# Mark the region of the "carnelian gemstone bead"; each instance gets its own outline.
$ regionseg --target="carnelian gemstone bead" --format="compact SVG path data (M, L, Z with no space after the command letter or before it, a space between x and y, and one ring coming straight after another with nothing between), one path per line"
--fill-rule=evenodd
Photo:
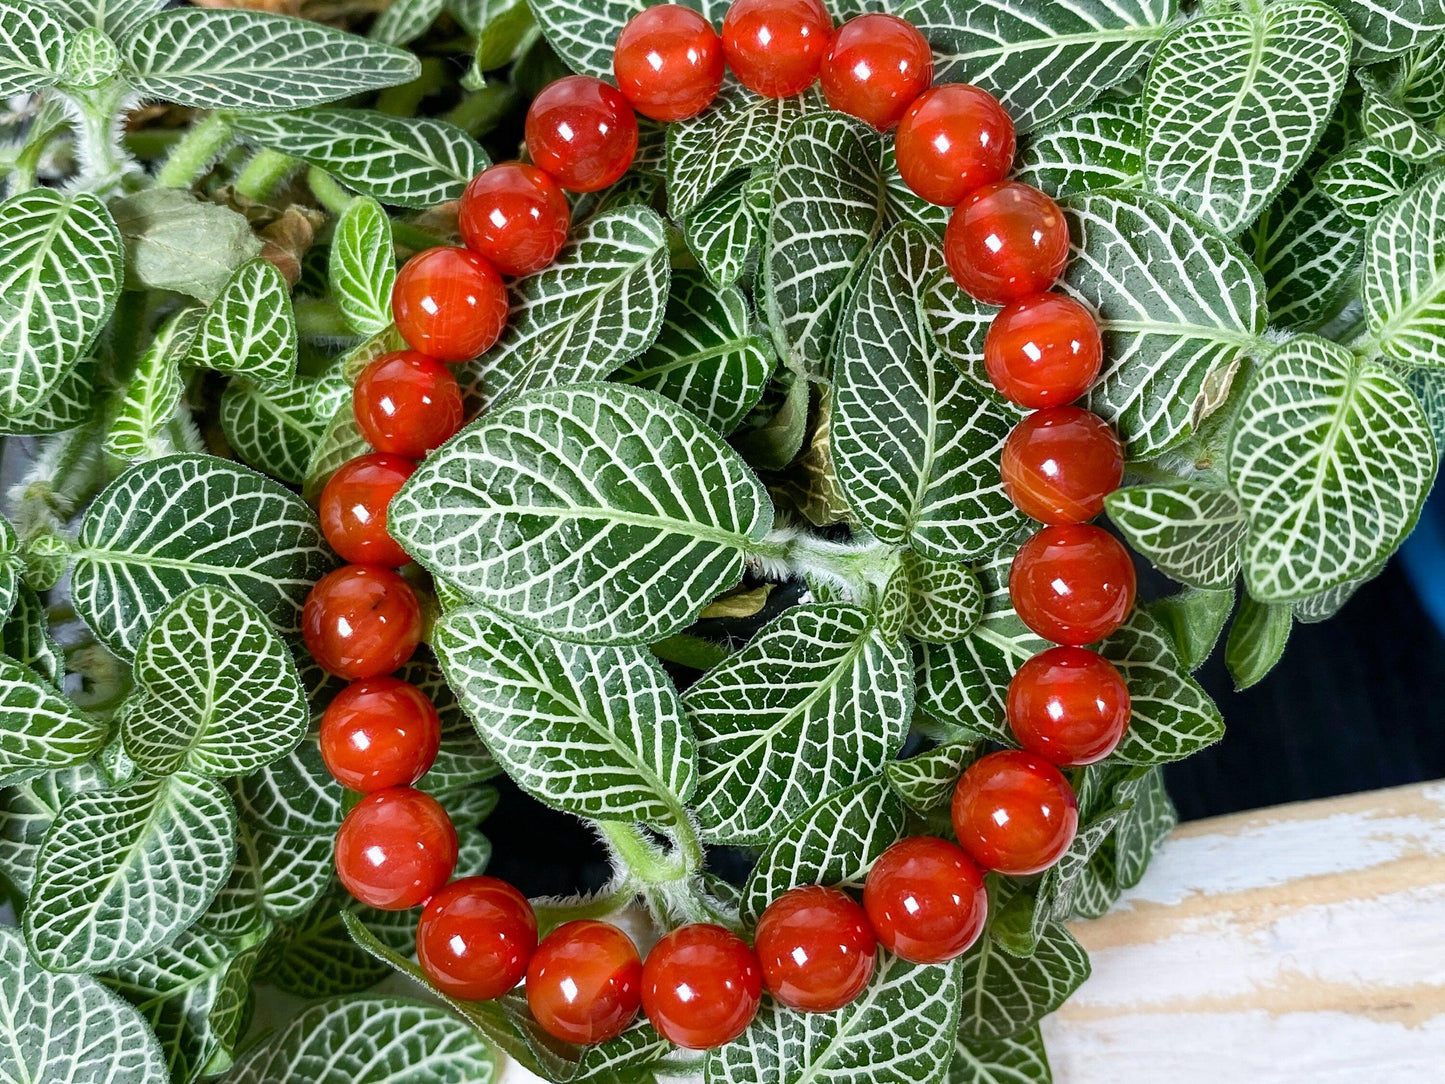
M1012 876L1028 876L1048 868L1067 850L1074 838L1078 823L1077 801L1066 779L1053 764L1031 753L1007 750L983 756L966 770L956 786L951 812L953 825L961 847L983 868Z
M755 930L754 947L761 964L764 985L779 1002L801 1012L832 1012L850 1003L864 990L875 968L876 940L863 909L846 894L834 888L807 886L790 890L772 902L762 914Z
M628 102L616 88L588 76L568 76L550 83L534 99L525 118L525 138L532 160L563 188L578 192L594 191L612 185L624 175L635 157L639 134L636 118Z
M955 208L944 234L945 261L955 281L967 294L984 303L1001 305L1047 290L1064 270L1069 250L1068 226L1060 208L1049 196L1027 185L1006 180L977 189Z
M920 836L905 839L888 848L876 861L865 882L864 909L880 944L888 951L914 963L936 963L953 959L971 947L982 933L987 918L988 898L983 873L965 851L942 839Z
M1002 180L1010 170L1015 150L1015 130L1010 117L996 98L983 89L968 84L952 83L936 86L924 92L909 107L899 123L896 135L897 164L903 180L917 195L934 204L954 207L977 188Z
M528 900L513 886L495 878L480 876L459 879L436 892L427 903L416 929L417 960L433 984L446 995L461 1000L488 1000L506 994L523 979L537 944L537 921Z
M722 26L722 42L727 65L745 87L765 97L782 98L799 94L815 83L833 28L832 17L818 0L735 0L728 9Z
M415 470L415 462L400 456L377 452L359 456L345 463L335 471L324 487L318 505L318 513L323 533L333 549L347 562L397 568L410 562L410 557L387 533L387 509L389 502Z
M419 688L393 677L385 676L353 682L334 697L323 714L320 727L320 753L329 771L344 787L366 793L396 786L410 786L419 780L434 763L440 744L440 720L433 703Z
M1048 524L1082 523L1095 517L1103 511L1105 497L1120 486L1125 468L1123 446L1111 427L1095 414L1075 406L1058 406L1035 411L1018 422L1006 440L1001 456L1001 475L1005 491L1016 506L1035 520Z
M997 313L990 325L984 341L984 362L991 382L1006 399L1028 408L1035 409L1070 404L1088 391L1101 370L1103 354L1102 337L1095 316L1078 301L1058 293L1042 293L1013 302Z
M1125 547L1106 531L1089 523L1047 526L1025 542L1016 554L1010 570L1009 589L1013 606L1026 625L1040 636L1055 643L1080 646L1102 640L1125 622L1134 603L1136 587L1135 571Z
M440 445L457 432L463 422L463 398L456 378L445 365L413 350L383 355L367 365L355 382L353 393L353 414L362 434L375 450L416 460Z
M1113 664L1096 653L1077 647L1057 646L1028 659L1013 676L1007 692L1007 719L1021 746L1058 766L1078 766L1093 763L1112 753L1122 738L1129 723L1131 707L1127 685Z
M446 812L433 797L408 787L394 787L368 794L355 805L342 822L335 842L335 865L342 884L359 901L382 910L406 910L424 903L443 887L454 869L458 853L457 835Z
M820 67L820 82L830 108L855 116L882 131L895 126L915 99L928 88L932 80L932 55L928 42L914 26L895 16L877 13L860 15L844 23L833 36Z
M302 634L307 648L318 664L329 673L352 681L389 674L408 661L420 640L423 620L420 604L408 583L392 569L363 565L347 565L326 575L311 589L302 612Z
M636 111L657 121L677 121L697 115L715 99L725 74L722 42L710 22L695 10L675 4L649 6L631 18L620 33L614 51L614 73L619 89Z
M762 993L761 969L756 955L743 941L719 925L695 924L678 928L660 939L645 959L642 975L642 1007L653 1026L667 1040L686 1049L706 1049L727 1043L741 1035L757 1013Z
M420 253L408 261L398 273L392 292L393 317L399 334L414 350L441 361L454 363L473 359L493 345L506 324L509 302L501 277L484 258L461 247L438 247Z
M617 927L601 922L581 919L558 926L541 941L527 969L525 993L533 1017L548 1033L562 1041L581 1044L598 1044L619 1035L635 1019L641 1003L642 963L634 943Z
M514 161L491 166L474 177L465 190L459 204L458 228L468 248L484 257L502 274L516 276L532 274L550 265L565 244L570 223L570 207L562 190L548 174L533 166Z

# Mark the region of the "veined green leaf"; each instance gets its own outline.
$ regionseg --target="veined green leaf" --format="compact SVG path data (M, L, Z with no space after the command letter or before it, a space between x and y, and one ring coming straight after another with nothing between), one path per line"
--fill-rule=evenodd
M290 754L250 775L241 778L233 784L238 809L256 828L274 835L290 837L334 836L343 819L342 794L323 763L316 735L308 735Z
M466 712L447 683L439 666L433 661L415 657L395 675L419 688L437 709L441 723L441 748L421 787L435 794L445 794L465 789L468 794L483 793L475 785L501 775L502 769L480 738Z
M420 73L420 64L412 54L310 21L247 10L208 10L185 8L161 12L138 25L120 45L129 80L140 94L196 108L222 108L246 111L279 111L318 105L363 92L408 82Z
M187 360L191 365L244 376L272 385L286 386L296 369L298 341L289 288L279 269L266 260L256 259L242 265L232 274L222 292L208 308Z
M102 722L85 713L28 667L4 655L0 655L0 785L7 785L43 771L81 764L99 752L109 737L109 728Z
M687 625L711 598L741 580L745 556L772 528L772 507L763 488L738 456L685 411L653 392L603 383L530 393L491 413L423 464L389 506L389 529L421 564L440 573L474 600L530 629L585 642L638 643L659 640Z
M377 17L367 34L371 39L395 46L404 46L423 35L444 10L446 0L394 0Z
M1007 1038L998 1040L980 1040L959 1038L945 1084L1052 1084L1053 1079L1043 1040L1038 1027L1034 1026Z
M255 604L284 633L298 630L301 605L311 586L334 565L311 510L296 496L276 482L236 464L207 455L179 455L137 464L110 484L92 503L81 524L71 590L76 608L102 642L124 656L132 655L149 623L169 602L202 583L229 587Z
M903 553L902 567L907 578L908 607L903 630L913 639L926 643L949 643L963 638L976 626L983 614L983 592L973 569L963 563L936 561L909 550Z
M1241 602L1230 631L1225 650L1225 660L1237 691L1256 685L1278 663L1284 652L1293 624L1293 607L1286 603L1260 603L1247 595Z
M1100 653L1115 664L1128 687L1131 701L1131 719L1123 739L1109 758L1110 763L1150 765L1179 760L1196 753L1220 740L1225 730L1222 715L1205 690L1189 676L1179 660L1169 633L1146 611L1136 610L1125 625L1099 646Z
M1267 289L1266 300L1273 324L1303 331L1317 326L1334 313L1358 263L1364 234L1352 215L1340 207L1306 172L1302 172L1258 218L1245 240L1256 265L1263 274Z
M22 2L18 4L0 4L0 99L30 94L59 83L65 74L68 31L64 24L41 7Z
M243 377L230 380L221 397L219 417L222 430L233 452L245 463L293 486L304 481L313 454L325 432L325 426L318 424L311 408L315 384L308 380L299 380L283 390L261 386Z
M81 359L109 317L121 289L123 266L121 238L109 213L94 196L83 193L68 196L49 188L35 188L0 203L0 354L7 358L0 384L0 414L22 417L42 408L50 394Z
M1315 185L1358 227L1365 228L1420 178L1422 168L1375 143L1360 142L1346 148L1322 165L1314 174Z
M154 1081L167 1079L166 1064L157 1041L138 1012L88 975L52 974L28 953L19 931L0 926L0 970L10 978L0 989L0 1018L4 1018L7 1041L0 1045L0 1079L29 1082L110 1081Z
M950 802L963 769L976 757L978 742L953 742L939 745L907 759L890 761L885 767L885 776L889 784L916 813L927 814Z
M753 252L757 248L761 235L757 217L747 203L745 185L753 174L739 174L719 188L704 202L692 210L682 224L686 244L708 276L719 286L730 286L741 277Z
M1445 3L1440 0L1330 0L1331 5L1341 12L1349 24L1354 38L1354 55L1356 63L1370 63L1417 47L1430 48L1429 38L1445 29Z
M125 245L125 271L127 288L174 291L207 302L215 300L242 266L262 253L263 245L244 216L228 207L200 199L187 190L176 188L148 188L111 200L108 207Z
M16 893L28 898L33 882L40 851L47 833L68 798L82 791L99 789L109 785L95 759L78 765L42 772L25 781L0 788L0 874Z
M357 945L347 931L346 917L359 917L394 950L414 952L417 910L381 912L354 901L339 883L333 880L326 893L300 918L279 928L271 941L271 955L266 962L264 981L296 997L317 998L360 993L374 986L388 975L388 966Z
M797 817L832 792L877 775L900 748L907 731L913 700L912 671L905 646L886 643L869 613L849 604L812 604L785 611L742 649L694 683L682 697L698 739L699 773L695 811L708 840L743 845L766 843L780 824Z
M16 418L0 415L0 434L10 436L54 434L78 428L95 418L103 399L98 387L100 366L97 358L87 357L77 362L52 390L39 408L28 414Z
M1237 497L1228 489L1188 484L1126 487L1110 493L1105 502L1109 516L1131 546L1171 579L1199 588L1221 588L1230 586L1238 576L1241 564L1241 549L1247 528L1247 516Z
M337 221L329 259L329 279L333 294L344 319L357 334L370 336L382 331L392 322L391 294L396 276L396 264L390 219L375 200L362 197L351 202Z
M1406 109L1379 94L1366 89L1361 121L1366 135L1392 153L1411 162L1429 164L1445 156L1445 138L1417 122Z
M348 461L371 450L370 445L361 434L356 422L350 395L337 405L313 446L306 464L302 485L302 497L309 502L316 502L332 474ZM325 414L313 414L314 417L325 417Z
M1362 84L1381 93L1419 122L1431 121L1445 113L1445 55L1438 47L1438 42L1427 42L1385 63L1359 70L1357 76Z
M50 631L48 607L35 590L22 580L18 585L15 599L8 618L0 628L0 654L6 655L30 669L54 687L59 689L65 672L64 650Z
M1412 365L1445 368L1445 169L1431 175L1374 221L1366 238L1362 293L1370 328L1385 356Z
M1019 958L1002 951L994 937L988 933L962 959L962 1007L959 1036L961 1042L995 1041L1009 1038L1035 1025L1041 1018L1059 1007L1091 973L1088 955L1062 924L1052 923L1043 927L1032 956Z
M166 0L48 0L59 16L78 29L93 27L103 31L115 40L120 40L141 21L165 6Z
M613 51L616 40L624 25L647 5L643 0L592 0L584 5L561 0L532 0L530 5L548 43L556 53L574 72L610 80L613 75ZM686 5L702 12L716 25L720 24L727 5L716 0L690 0Z
M223 788L214 782L185 772L162 779L138 779L116 790L84 792L72 797L60 812L41 849L35 881L24 916L25 937L37 961L55 971L100 971L143 955L167 943L202 914L229 875L234 854L235 813Z
M24 569L24 558L19 538L9 521L0 515L0 626L8 618L17 601L23 583L21 576ZM0 652L4 651L4 645L0 642Z
M244 937L267 929L269 922L290 922L302 918L334 882L334 838L326 833L312 836L281 836L250 824L245 818L238 821L236 861L230 877L195 927L228 938Z
M165 429L175 416L185 390L179 366L190 347L201 323L202 310L197 307L185 308L162 326L138 361L106 436L105 449L107 455L121 462L145 458L157 458L176 450Z
M524 0L451 0L449 7L453 15L476 39L474 62L476 72L487 72L503 66L518 58L539 34L530 5Z
M1191 672L1199 669L1213 652L1234 606L1236 592L1232 585L1222 589L1201 589L1189 588L1146 604L1145 608L1166 632L1185 670Z
M1156 767L1136 779L1119 785L1115 795L1121 804L1129 804L1128 812L1119 822L1115 834L1115 872L1117 885L1121 890L1131 888L1139 882L1150 859L1177 823L1178 816L1165 788L1163 773Z
M1046 127L1036 130L1020 149L1015 161L1015 179L1041 189L1056 199L1072 194L1117 187L1129 187L1142 183L1143 167L1142 136L1142 108L1137 100L1108 97L1086 109L1071 113Z

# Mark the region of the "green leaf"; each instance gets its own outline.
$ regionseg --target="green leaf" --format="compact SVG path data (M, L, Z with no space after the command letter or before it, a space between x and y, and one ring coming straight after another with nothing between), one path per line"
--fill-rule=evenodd
M352 402L349 393L336 408L313 446L306 464L302 486L302 497L309 502L316 502L332 474L345 463L372 450L356 424Z
M167 0L46 0L56 10L58 15L77 29L92 27L102 30L114 39L119 40L142 20L164 7Z
M1445 138L1417 122L1408 111L1383 96L1366 89L1361 120L1365 135L1399 157L1421 164L1429 164L1445 156Z
M1115 874L1117 887L1121 890L1131 888L1140 881L1151 858L1178 822L1178 815L1166 791L1162 770L1155 768L1134 779L1121 783L1116 792L1117 799L1130 807L1115 830Z
M1020 149L1015 161L1014 179L1038 188L1056 199L1078 193L1141 184L1143 179L1142 110L1138 100L1109 97L1034 132Z
M1241 570L1241 550L1249 522L1244 509L1232 490L1182 482L1176 485L1129 486L1115 491L1104 500L1110 518L1132 548L1145 556L1155 567L1174 580L1198 588L1222 588L1231 586Z
M920 226L902 225L887 234L869 258L842 321L834 360L835 380L832 419L832 456L839 483L863 526L885 543L908 546L937 562L981 557L1023 524L1023 518L1005 494L998 472L998 457L1017 414L998 408L944 358L933 340L917 286L943 273L942 254L933 238Z
M1088 955L1062 924L1050 923L1043 927L1032 956L1018 957L1001 951L991 932L962 958L962 1005L959 1036L960 1042L998 1041L1020 1034L1060 1006L1091 973Z
M19 538L9 521L0 515L0 625L6 620L15 606L23 584L21 577L24 570L24 557ZM1 652L4 644L0 644Z
M1242 601L1231 628L1225 651L1225 661L1237 691L1251 687L1263 679L1282 657L1293 625L1293 610L1289 604L1260 603L1247 595Z
M311 510L296 496L276 482L236 464L207 455L179 455L137 464L111 483L90 506L81 523L71 590L76 608L101 641L121 655L132 655L146 628L166 605L192 587L209 584L230 588L252 601L281 632L298 632L301 606L312 585L334 565Z
M236 132L251 142L321 168L361 194L388 205L422 209L460 197L468 181L490 163L486 154L467 132L451 123L431 118L393 116L373 110L323 108L304 112L238 117L235 121Z
M531 7L548 43L562 61L576 72L609 80L613 77L612 56L616 39L629 19L648 5L642 0L595 0L583 6L556 0L533 0ZM704 13L717 26L727 6L714 0L692 0L686 5Z
M1438 47L1438 42L1426 42L1422 45L1388 62L1359 70L1357 76L1361 83L1385 95L1417 121L1432 121L1445 113L1445 56Z
M111 201L110 209L124 244L127 288L170 290L208 302L218 297L240 267L259 255L263 246L244 216L229 208L199 200L187 191L173 188L151 188Z
M1123 739L1110 758L1111 763L1150 765L1186 758L1222 739L1225 724L1219 710L1202 687L1189 677L1179 660L1168 632L1147 612L1137 609L1125 625L1100 645L1100 653L1116 665L1129 688L1132 718Z
M97 389L100 366L97 359L86 357L77 362L52 390L38 409L17 419L0 415L0 435L45 435L76 429L95 418L102 398Z
M322 761L316 736L310 735L289 755L234 783L238 810L255 828L278 836L333 837L343 818L342 794Z
M1330 0L1331 4L1344 15L1353 34L1356 63L1368 63L1417 47L1430 48L1429 37L1445 29L1445 3L1440 0Z
M1283 0L1266 6L1207 15L1175 30L1155 54L1144 93L1144 173L1151 190L1195 213L1225 234L1234 235L1251 223L1311 154L1342 92L1349 72L1350 40L1344 20L1322 0Z
M696 766L695 745L680 702L662 666L645 648L579 646L520 631L478 609L451 611L438 622L432 638L447 678L489 748L522 788L555 807L596 819L667 824L686 822L683 806L693 789Z
M347 930L346 916L360 917L373 929L377 930L391 948L408 952L414 951L418 910L384 912L366 907L351 898L335 881L314 906L293 924L280 927L271 943L273 957L268 960L264 980L287 993L304 998L330 997L367 991L388 975L388 967L354 942Z
M22 4L0 4L0 99L31 94L61 82L66 72L66 45L69 34L65 25L41 7Z
M0 1079L29 1082L132 1081L158 1081L167 1079L166 1064L156 1039L137 1011L88 975L51 974L27 952L25 944L17 930L0 926L0 969L9 979L0 989L0 1018L5 1019L6 1042L0 1045Z
M236 861L229 879L195 927L226 937L244 936L268 929L268 921L289 922L300 919L323 895L334 881L334 840L331 835L285 836L273 834L242 819L238 823Z
M122 242L110 215L96 197L83 193L67 196L52 189L38 188L14 196L0 205L0 355L7 359L0 385L0 413L21 417L42 408L51 394L85 354L110 315L122 285Z
M1362 142L1348 147L1330 159L1315 172L1314 181L1318 188L1359 228L1367 227L1420 178L1421 170L1419 166L1374 143Z
M476 37L476 48L474 58L475 69L481 73L504 66L519 57L525 47L535 40L537 32L530 5L524 0L452 0L453 15Z
M983 593L977 577L970 567L961 563L936 561L907 550L902 555L902 567L907 578L908 607L903 630L913 639L926 643L950 643L963 638L977 625L983 614Z
M377 16L367 35L372 39L393 46L404 46L425 34L444 10L446 0L395 0Z
M121 716L121 732L127 755L144 772L157 776L185 770L212 777L246 775L286 755L299 743L309 724L309 709L291 653L257 608L232 592L216 586L201 586L186 592L160 612L139 644L134 667L137 689L127 701Z
M785 611L743 648L692 685L682 697L698 739L699 778L694 810L708 840L745 846L766 843L779 819L793 819L833 792L878 774L903 745L913 704L912 670L906 647L886 642L868 612L848 604L811 604Z
M1229 477L1250 519L1243 574L1250 594L1259 601L1291 601L1337 586L1372 569L1392 553L1414 525L1436 471L1436 453L1427 420L1414 396L1398 377L1379 368L1359 363L1348 349L1325 340L1304 336L1287 342L1259 367L1244 399L1227 456Z
M32 587L21 580L8 620L0 628L0 652L29 668L53 686L59 688L65 673L64 649L50 632L48 607Z
M1053 1079L1043 1040L1038 1027L1034 1026L1008 1038L991 1041L959 1038L945 1084L1052 1084Z
M161 327L136 364L135 372L126 386L105 440L105 454L120 462L146 458L157 458L176 450L166 429L176 416L184 390L179 364L188 351L201 323L202 311L197 306L183 309Z
M390 997L327 1001L307 1008L276 1035L245 1057L227 1079L232 1084L265 1084L285 1080L304 1080L309 1084L489 1084L497 1072L491 1049L468 1026L441 1007Z
M229 278L223 290L209 308L187 359L190 365L243 376L268 384L283 387L291 381L296 368L298 341L289 288L280 271L268 261L259 259L243 264Z
M1273 324L1302 331L1318 326L1336 310L1358 263L1364 235L1353 216L1341 208L1313 179L1302 172L1258 218L1245 241L1250 247L1253 260L1264 276L1267 289L1266 299Z
M1148 612L1168 634L1183 667L1190 673L1200 668L1212 653L1234 606L1235 591L1232 585L1223 589L1202 589L1188 588L1176 594L1155 600L1145 606Z
M140 24L120 46L131 84L140 94L195 108L221 108L248 111L279 111L323 104L367 91L407 83L421 73L419 61L409 53L313 22L247 10L205 10L186 8L163 12Z
M1027 131L1059 116L1087 105L1102 91L1121 82L1144 63L1156 43L1167 33L1175 16L1175 0L1122 0L1110 3L1103 0L980 0L966 5L955 0L907 0L895 12L921 30L934 49L934 83L960 81L978 85L1000 97L1020 131Z
M767 494L740 457L683 410L655 393L620 385L583 385L531 393L490 414L423 463L389 507L389 529L417 560L463 590L471 598L531 629L586 642L637 643L659 640L689 624L708 601L741 580L746 555L773 525Z
M81 764L99 752L110 736L109 728L102 722L85 713L28 667L7 656L0 655L0 785L7 785L43 771Z
M391 294L396 276L396 264L390 219L375 200L362 197L352 201L337 221L330 251L328 276L334 298L347 325L358 334L371 336L391 325Z
M1445 273L1445 170L1434 173L1387 210L1372 224L1366 239L1362 294L1371 331L1385 356L1410 365L1445 367Z
M760 400L775 362L768 345L754 334L753 319L746 297L735 287L716 288L699 272L675 272L661 332L647 352L620 368L614 378L623 383L651 389L679 404L723 436L732 433Z
M745 188L752 174L739 174L719 188L704 202L691 211L683 223L684 238L689 249L708 276L719 286L730 286L742 276L761 236L757 217L747 203Z
M914 965L886 953L880 955L876 973L861 996L844 1009L831 1013L803 1014L769 999L740 1039L709 1051L705 1075L710 1084L841 1084L865 1080L878 1084L911 1084L932 1078L951 1055L958 1014L959 965Z
M905 835L907 813L898 795L892 792L882 778L872 778L829 795L801 816L781 828L762 851L742 890L741 917L751 925L771 902L787 890L802 885L861 885L869 869L880 854ZM890 761L889 768L900 762Z
M25 937L37 961L53 971L100 971L143 955L169 942L202 914L229 875L234 854L235 813L221 785L186 772L161 779L139 779L113 791L84 792L71 798L62 809L44 843L24 919Z
M325 434L325 427L318 424L311 408L315 385L309 381L298 382L283 390L260 386L246 378L231 379L221 397L219 417L222 430L231 449L241 460L281 481L295 485L304 481L313 454ZM348 414L352 411L349 404L345 408Z
M950 801L963 770L975 757L978 747L976 742L957 742L939 745L907 759L890 761L885 767L885 775L889 784L903 799L911 809L920 814L926 814L938 809Z
M0 874L16 894L27 898L32 887L39 854L46 835L66 800L80 791L98 789L108 785L97 762L92 760L70 768L54 769L0 789Z

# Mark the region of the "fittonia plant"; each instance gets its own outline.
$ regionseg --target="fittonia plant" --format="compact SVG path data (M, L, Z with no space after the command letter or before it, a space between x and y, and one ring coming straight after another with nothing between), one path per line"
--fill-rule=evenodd
M1221 738L1221 716L1191 676L1219 641L1238 684L1257 682L1282 654L1294 621L1323 621L1382 566L1413 525L1435 475L1445 383L1445 2L924 0L889 6L928 35L939 81L970 81L1000 95L1024 135L1015 174L1060 199L1075 241L1063 288L1100 313L1108 362L1088 404L1124 437L1130 470L1107 515L1131 546L1180 587L1151 601L1101 649L1126 675L1135 707L1129 734L1107 761L1072 773L1083 822L1072 851L1041 878L996 882L986 937L960 961L920 966L886 958L864 996L839 1013L807 1018L776 1006L699 1066L640 1025L593 1050L542 1042L509 1001L442 1008L364 992L407 962L415 919L346 903L330 864L344 798L322 768L310 722L336 689L299 647L300 601L333 564L310 505L333 469L365 448L353 421L350 384L367 361L397 346L388 303L398 257L453 238L452 202L490 156L512 157L527 99L564 68L607 78L616 34L640 5L622 0L395 0L365 36L246 10L163 9L162 0L0 0L0 90L9 99L0 221L0 420L17 483L0 539L0 864L20 925L0 932L0 1076L31 1080L258 1081L488 1080L500 1049L552 1081L646 1082L700 1069L710 1081L1046 1081L1039 1024L1089 973L1064 919L1098 914L1137 880L1174 818L1158 769ZM553 267L515 282L510 330L462 373L478 422L429 458L392 513L438 611L429 653L402 671L442 708L442 754L425 780L460 828L463 872L484 867L495 774L595 826L613 856L614 879L596 896L545 901L544 922L641 905L663 926L702 916L748 930L769 899L799 883L855 884L874 857L905 833L948 832L943 808L961 771L992 743L1010 743L1001 694L1016 665L1043 647L1011 610L1002 578L1026 524L1002 494L995 464L1016 413L988 388L980 346L993 310L969 301L946 278L938 242L945 212L916 200L898 178L890 139L825 108L815 91L773 102L732 85L697 119L646 128L636 165L617 187L575 201L572 239ZM585 561L473 538L482 481L527 496L536 517L584 516ZM707 845L738 846L756 860L741 886L707 871ZM284 995L315 1000L268 1033L248 1023ZM540 474L599 498L584 510L528 488ZM747 643L718 629L761 615L768 624ZM499 454L519 431L532 435L525 457ZM458 81L457 49L474 49L475 68Z

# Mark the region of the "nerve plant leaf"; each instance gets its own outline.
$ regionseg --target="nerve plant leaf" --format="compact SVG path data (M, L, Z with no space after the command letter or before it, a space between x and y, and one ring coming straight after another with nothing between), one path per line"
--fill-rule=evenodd
M0 655L0 785L9 785L41 772L84 763L97 753L109 738L109 729L103 722L85 713L28 667L7 656Z
M69 32L66 26L41 7L24 2L17 4L0 4L0 99L30 94L59 83L66 71L66 44Z
M1366 237L1362 292L1371 331L1385 356L1411 366L1445 367L1445 169L1432 174L1392 206L1373 223Z
M1160 486L1129 486L1110 493L1105 502L1109 517L1133 548L1148 558L1162 573L1177 581L1197 588L1222 588L1230 586L1239 574L1243 541L1247 528L1247 515L1231 489L1188 484Z
M329 259L329 276L332 293L349 327L358 334L370 336L382 331L392 322L391 295L396 276L396 263L390 219L375 200L363 197L352 201L337 221Z
M1046 127L1036 130L1020 149L1015 161L1014 179L1041 189L1054 198L1090 191L1138 184L1142 177L1142 109L1136 100L1106 97L1087 109L1072 113Z
M247 377L267 384L285 386L295 372L298 346L297 330L288 286L280 271L267 260L257 259L243 264L231 275L219 296L210 305L186 360L192 365Z
M1003 1040L1020 1033L1036 1024L1039 1019L1058 1008L1090 974L1090 962L1084 950L1062 924L1045 925L1031 957L1017 957L1002 951L992 934L985 935L962 959L961 993L962 1011L958 1035L963 1042Z

